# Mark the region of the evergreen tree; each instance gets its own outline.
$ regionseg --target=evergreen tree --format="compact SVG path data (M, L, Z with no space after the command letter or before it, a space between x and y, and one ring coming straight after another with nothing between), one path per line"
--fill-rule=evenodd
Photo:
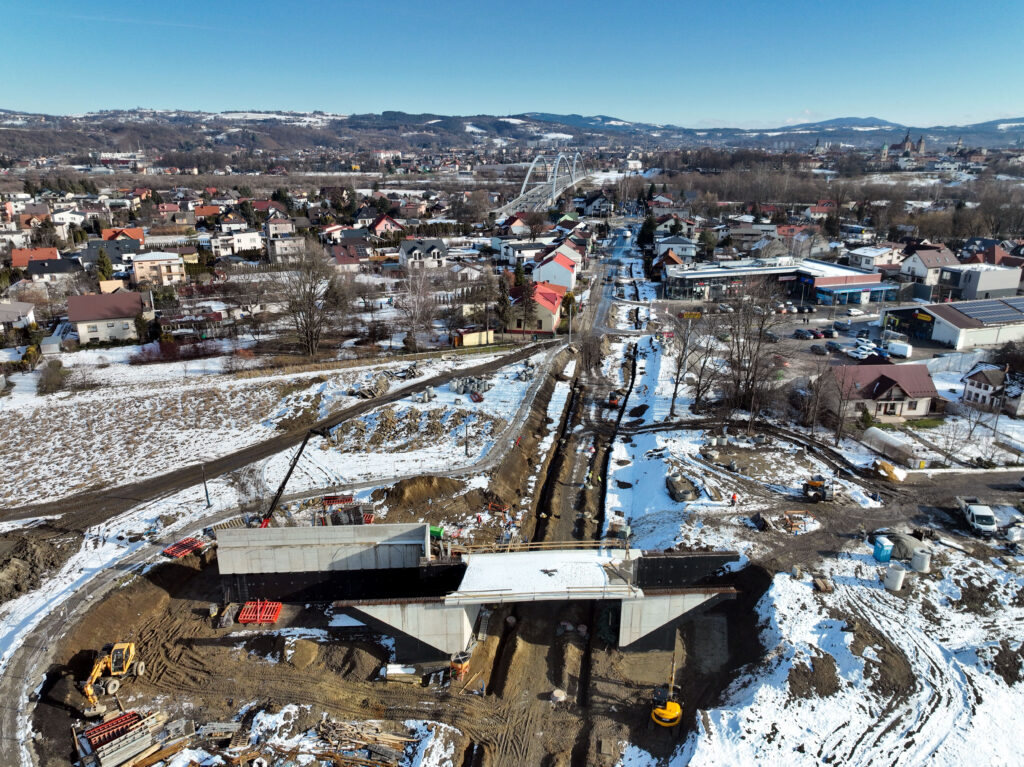
M514 284L518 287L524 286L526 278L523 265L521 262L517 262L514 271Z
M498 281L498 295L496 305L496 311L499 322L503 330L507 329L512 317L512 311L511 300L509 295L508 284L503 274Z
M535 297L535 284L532 280L526 279L521 287L521 292L516 306L519 316L522 321L523 331L530 330L536 317L537 305Z
M655 218L652 214L648 214L645 219L637 236L637 245L641 247L648 246L653 246L657 225Z
M106 250L100 248L96 263L97 278L101 281L110 280L113 275L113 269L111 260Z

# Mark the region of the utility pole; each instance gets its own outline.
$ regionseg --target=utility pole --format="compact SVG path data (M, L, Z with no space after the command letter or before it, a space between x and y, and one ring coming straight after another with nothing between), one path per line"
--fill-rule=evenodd
M208 489L205 471L205 464L201 464L202 475L207 508L210 508L212 505Z
M469 420L468 415L464 425L465 427L465 453L467 457L470 455L469 446Z

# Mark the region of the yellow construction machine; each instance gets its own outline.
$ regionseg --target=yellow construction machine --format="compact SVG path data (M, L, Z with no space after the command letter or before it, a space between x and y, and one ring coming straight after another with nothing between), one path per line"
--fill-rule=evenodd
M675 678L676 674L676 663L674 652L668 683L665 687L658 688L654 691L651 717L654 723L663 727L673 727L681 721L682 711L676 692Z
M98 697L103 694L114 695L120 688L122 679L130 674L136 677L142 676L145 672L145 662L136 659L136 647L134 643L120 642L106 646L98 653L89 676L82 686L82 691L90 706L83 711L86 717L99 716L106 712L106 706L99 703Z

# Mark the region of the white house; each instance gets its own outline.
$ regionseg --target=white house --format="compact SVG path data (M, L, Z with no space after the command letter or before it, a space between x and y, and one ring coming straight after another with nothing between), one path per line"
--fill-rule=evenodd
M849 251L848 256L850 265L869 271L876 271L879 266L900 264L904 258L896 247L889 246L865 246Z
M959 261L952 252L944 247L917 248L903 259L900 270L901 274L911 277L916 282L932 286L938 284L942 267L959 265Z
M446 265L447 253L447 248L443 241L436 238L430 239L420 239L404 240L399 247L398 253L399 263L402 268L407 271L420 268L442 268Z
M27 302L12 301L8 302L0 303L0 331L5 331L12 328L24 328L28 327L35 322L34 313L34 304Z
M571 260L561 253L554 253L532 269L532 279L536 282L543 282L564 287L568 293L574 290L576 279L576 266Z
M697 245L692 239L679 235L675 235L659 240L656 246L657 250L657 256L663 256L667 251L671 250L684 261L695 259L697 254Z

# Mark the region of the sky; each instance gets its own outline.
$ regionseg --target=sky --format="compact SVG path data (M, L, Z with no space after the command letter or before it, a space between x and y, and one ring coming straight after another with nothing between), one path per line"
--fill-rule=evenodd
M1024 115L1024 1L995 0L966 4L949 0L828 2L799 0L673 0L642 3L607 0L492 3L485 0L279 2L223 0L167 3L109 0L100 3L0 0L3 29L0 62L5 84L0 109L60 114L136 107L217 111L249 109L360 113L392 110L460 115L536 112L603 114L627 120L697 127L772 127L846 116L875 117L915 126L971 123Z

